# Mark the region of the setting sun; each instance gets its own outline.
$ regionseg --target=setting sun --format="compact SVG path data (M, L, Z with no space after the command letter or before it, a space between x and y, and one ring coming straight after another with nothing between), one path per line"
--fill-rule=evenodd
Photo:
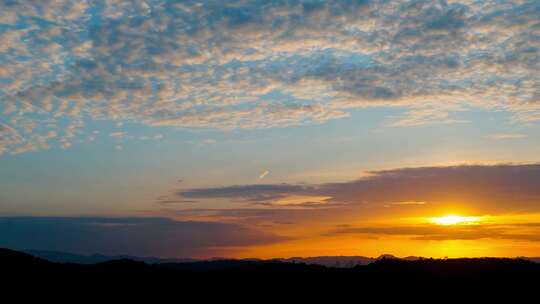
M220 257L228 259L274 259L301 257L333 266L354 266L358 256L376 260L380 256L437 258L514 257L540 257L540 0L486 1L456 0L263 0L40 0L0 0L0 270L3 248L14 250L63 253L67 258L54 261L73 262L73 254L205 260Z
M460 225L477 223L480 219L480 217L470 216L445 215L447 216L436 217L430 218L430 221L435 224L440 225L448 226L449 225Z

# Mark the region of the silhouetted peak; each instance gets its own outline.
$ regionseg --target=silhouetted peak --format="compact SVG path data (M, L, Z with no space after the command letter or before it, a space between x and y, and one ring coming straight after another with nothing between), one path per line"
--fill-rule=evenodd
M377 259L378 260L389 259L398 260L399 258L391 254L384 254L380 255Z
M12 250L10 249L0 248L0 263L5 263L11 261L40 261L45 263L46 261L29 254L18 251Z

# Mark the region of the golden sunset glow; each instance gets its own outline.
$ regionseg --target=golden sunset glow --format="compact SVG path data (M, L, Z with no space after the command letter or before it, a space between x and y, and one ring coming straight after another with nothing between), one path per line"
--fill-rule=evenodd
M436 217L430 218L430 221L435 224L444 226L457 225L466 225L478 223L481 219L480 217L472 216L445 215L447 216Z
M433 257L511 256L540 256L540 0L500 1L429 0L371 1L335 0L256 1L90 0L0 1L0 247L73 253L188 258L267 258L301 256L378 256L382 254Z

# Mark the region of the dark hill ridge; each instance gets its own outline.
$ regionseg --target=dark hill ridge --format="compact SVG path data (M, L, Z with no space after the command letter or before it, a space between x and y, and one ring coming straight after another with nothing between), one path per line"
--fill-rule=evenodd
M140 257L125 255L115 255L111 256L98 254L89 255L85 255L70 253L55 251L33 250L24 250L23 252L52 262L63 263L90 264L95 264L115 260L126 259L144 262L150 264L165 264L199 262L204 262L212 261L211 265L221 264L214 261L226 261L233 263L231 259L223 258L215 258L208 260L201 260L189 258L168 258L146 257ZM301 263L319 265L328 267L345 268L350 268L359 265L366 265L378 259L361 256L319 256L317 257L296 257L272 259L268 261L294 263ZM259 259L240 259L235 261L243 262L254 261L262 261Z
M155 297L166 297L176 299L215 299L235 303L248 298L250 303L258 303L262 298L267 302L286 303L296 299L305 302L312 298L320 302L341 303L354 299L362 303L373 297L379 299L414 299L417 303L419 298L434 299L471 299L471 294L478 298L480 303L486 303L486 297L498 298L502 295L512 298L511 303L527 303L516 299L535 296L540 284L540 264L520 259L497 259L493 258L436 260L432 259L406 260L387 258L379 259L367 265L360 265L350 268L335 268L312 264L253 260L224 260L153 264L125 259L92 264L54 263L19 252L0 249L0 289L3 295L8 291L17 291L17 297L26 296L49 300L65 296L75 299L94 297L95 304L112 302L111 294L115 295L119 303L127 303L131 298L141 301L141 294L146 294L151 303L162 303Z
M44 269L56 266L51 262L47 261L43 259L32 256L32 255L21 252L8 249L0 249L0 268L4 270L6 269L15 268L15 267L22 270L27 270L42 268Z
M196 259L186 258L168 258L146 257L141 257L126 255L114 255L112 256L99 254L85 255L64 252L43 250L24 250L23 252L36 257L53 262L60 263L90 264L102 263L109 261L125 259L144 262L150 264L173 263L184 263L197 261Z
M23 253L6 249L0 249L0 267L3 277L11 277L15 283L17 277L27 284L33 280L42 284L52 282L56 284L76 282L84 286L81 282L122 284L132 282L170 284L187 288L191 286L227 286L265 288L277 284L285 288L306 286L326 288L333 285L342 288L383 288L438 289L450 286L465 289L489 289L498 288L511 289L536 288L540 285L540 264L521 259L496 258L436 259L421 259L407 260L391 258L381 258L367 265L360 265L349 268L335 268L295 262L252 260L223 260L153 264L124 259L87 265L68 263L54 263Z
M87 264L94 264L123 259L144 262L148 264L176 264L180 263L184 264L198 262L211 262L206 264L211 268L215 267L211 265L228 264L261 261L260 259L237 259L233 260L225 258L215 258L207 260L203 260L190 258L170 258L148 257L141 257L125 255L105 255L99 254L85 255L55 251L33 250L24 250L23 252L28 254L51 262L62 263ZM304 257L279 258L268 260L274 262L296 263L312 265L320 265L332 268L351 268L357 266L367 265L381 259L398 259L412 261L423 259L422 257L412 256L401 258L388 254L384 254L376 258L361 256L326 256ZM520 259L529 260L535 262L540 262L540 258L535 258L519 257ZM197 265L205 265L204 263L200 263Z

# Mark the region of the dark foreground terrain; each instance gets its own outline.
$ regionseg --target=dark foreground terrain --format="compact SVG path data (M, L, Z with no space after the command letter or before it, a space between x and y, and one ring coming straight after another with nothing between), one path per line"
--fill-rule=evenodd
M268 295L286 289L298 291L310 290L312 295L323 290L335 292L339 294L361 292L381 292L397 295L401 292L441 292L447 297L457 292L468 291L492 294L503 291L521 294L535 292L540 289L540 264L520 259L501 259L491 258L438 260L434 259L421 259L413 261L394 259L380 259L368 265L345 268L330 268L322 266L270 261L238 261L230 260L151 264L124 259L88 265L65 263L54 263L20 252L0 248L0 267L4 288L7 283L29 286L53 285L59 287L74 285L96 288L101 285L110 287L131 286L159 286L163 288L174 288L179 292L184 293L202 289L216 291L215 286L223 290L245 292L243 291L264 290Z

